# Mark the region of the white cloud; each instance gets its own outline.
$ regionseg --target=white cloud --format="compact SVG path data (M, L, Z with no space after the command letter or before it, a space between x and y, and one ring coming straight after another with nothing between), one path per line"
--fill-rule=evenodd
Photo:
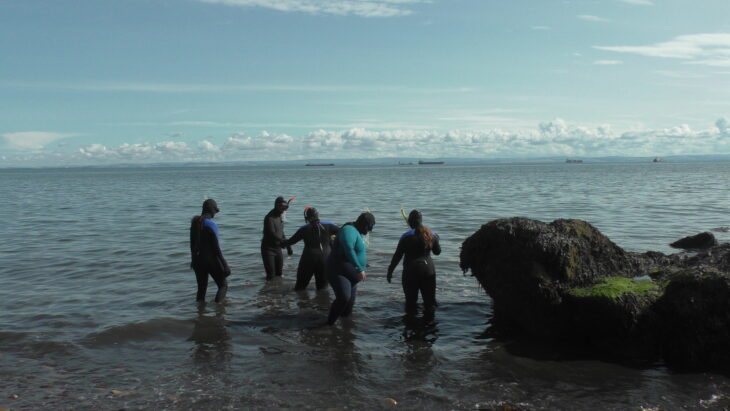
M620 0L621 2L634 5L645 5L650 6L654 5L653 1L649 0Z
M730 67L730 33L702 33L696 34L679 36L669 41L641 46L593 46L597 49L622 53L636 54L651 57L672 58L686 60L688 64L694 64L718 67Z
M582 20L594 22L609 22L610 20L600 17L592 15L579 15L576 17Z
M211 153L220 153L220 148L214 144L207 140L204 140L200 142L199 141L198 145L200 149L204 152Z
M532 30L541 31L546 31L551 30L553 29L549 26L532 26L531 28Z
M268 8L284 12L299 12L311 14L353 15L364 17L392 17L408 15L413 12L407 5L428 2L424 0L197 0L206 3L223 4L228 6Z
M113 147L109 148L101 144L93 144L80 148L77 153L73 153L72 158L92 160L98 160L112 163L117 162L142 162L169 161L185 161L192 160L194 153L185 142L180 142L167 141L154 144L147 143L137 144L123 144L117 147Z
M15 149L28 150L36 150L44 148L47 145L57 140L72 136L71 134L37 131L29 131L25 132L18 132L3 134L2 137L6 144Z
M263 132L257 135L233 134L217 145L208 138L195 143L171 141L113 146L94 144L82 147L73 152L61 152L49 149L35 152L30 156L18 157L7 156L2 165L28 165L32 162L43 165L68 165L129 163L285 160L302 160L316 158L345 158L428 157L495 158L555 156L654 156L702 154L730 154L730 120L722 117L702 130L695 130L684 124L661 129L616 131L608 125L592 126L574 124L562 119L548 121L531 128L506 130L497 128L469 130L458 129L444 132L417 129L374 130L363 128L353 128L338 130L315 130L303 135L294 136L286 134Z
M594 65L619 65L623 64L623 61L617 60L598 60L593 62Z

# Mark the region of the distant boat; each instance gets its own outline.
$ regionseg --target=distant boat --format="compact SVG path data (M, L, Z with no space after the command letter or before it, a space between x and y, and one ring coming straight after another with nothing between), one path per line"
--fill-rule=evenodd
M663 162L664 160L658 157L655 157L653 160L654 163Z
M304 165L306 166L315 167L320 167L333 166L336 164L332 163L308 163Z
M583 163L583 160L581 159L566 159L566 161L565 162L569 164L578 164Z
M420 165L441 165L445 163L442 161L425 161L419 160L418 163Z

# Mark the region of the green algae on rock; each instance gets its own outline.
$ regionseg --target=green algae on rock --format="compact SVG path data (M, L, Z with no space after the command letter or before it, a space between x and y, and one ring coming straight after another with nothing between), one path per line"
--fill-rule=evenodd
M627 294L633 294L640 297L650 297L648 296L658 297L661 293L663 289L660 283L657 283L651 280L644 280L621 277L607 277L602 279L597 283L591 286L586 287L569 289L567 293L577 297L585 297L608 298L613 300L617 300Z

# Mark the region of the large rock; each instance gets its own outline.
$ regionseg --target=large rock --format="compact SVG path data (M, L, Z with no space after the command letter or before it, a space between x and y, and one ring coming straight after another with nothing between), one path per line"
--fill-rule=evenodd
M663 356L669 365L690 369L715 368L730 369L730 356L717 347L730 347L730 245L724 244L696 252L667 255L656 252L639 254L624 251L584 220L556 220L549 224L525 218L496 219L484 225L462 244L460 266L465 271L470 270L492 299L494 314L492 322L495 331L515 337L527 336L534 340L561 340L589 349L602 358L652 360Z
M629 276L650 264L648 259L643 259L624 251L587 222L580 220L557 220L549 224L530 219L518 217L491 221L462 243L460 266L465 271L470 269L492 299L496 325L513 331L540 336L548 336L565 332L563 327L570 326L564 320L561 304L566 290L595 283L602 278L612 276Z

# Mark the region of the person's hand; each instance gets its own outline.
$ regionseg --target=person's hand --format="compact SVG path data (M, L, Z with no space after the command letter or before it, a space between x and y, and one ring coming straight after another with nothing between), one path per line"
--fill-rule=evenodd
M229 266L225 266L224 269L224 276L226 277L230 276L231 272L231 270Z
M293 251L291 247L292 246L288 246L286 247L288 256L292 256L293 255Z
M393 275L390 271L389 273L388 273L386 278L387 278L388 283L392 283L391 282Z
M367 276L365 272L366 271L363 271L359 272L360 281L362 281L366 280Z

